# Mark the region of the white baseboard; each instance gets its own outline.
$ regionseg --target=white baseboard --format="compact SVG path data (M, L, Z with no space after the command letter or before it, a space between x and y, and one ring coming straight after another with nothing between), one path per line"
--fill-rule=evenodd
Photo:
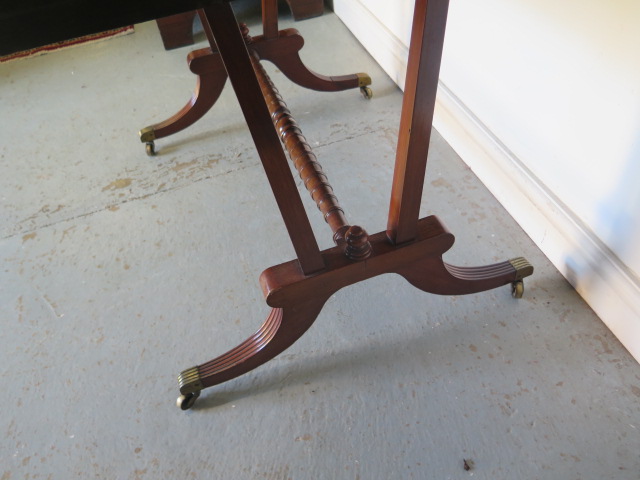
M583 223L511 152L492 133L442 82L438 94L434 126L444 138L520 225L635 358L640 362L640 285L638 280L598 237ZM359 0L334 0L334 11L398 85L403 86L408 50Z
M438 131L532 239L635 358L640 362L640 287L637 280L603 242L584 224L511 152L442 84L440 84L434 121L434 126Z
M400 88L404 87L406 69L408 54L408 48L373 14L358 0L334 0L334 12L341 20L376 61Z

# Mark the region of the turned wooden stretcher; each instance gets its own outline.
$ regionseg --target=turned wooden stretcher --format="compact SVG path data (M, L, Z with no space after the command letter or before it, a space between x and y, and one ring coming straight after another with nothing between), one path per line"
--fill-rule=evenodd
M238 25L229 3L222 0L199 1L147 0L132 2L121 0L100 2L100 12L88 13L86 0L26 1L0 13L0 36L0 45L5 53L190 10L198 10L211 48L191 56L192 70L200 76L200 96L205 83L212 98L196 111L188 104L184 113L189 121L176 117L142 131L143 137L150 130L157 139L189 125L214 103L228 75L241 107L297 256L295 260L269 268L261 274L260 283L271 312L259 330L238 346L211 361L183 371L179 377L180 397L177 404L183 409L190 408L203 389L239 376L267 362L297 341L316 319L328 298L341 288L381 274L396 272L422 291L445 295L469 294L511 284L514 296L521 297L523 289L522 279L533 273L533 267L522 257L482 267L461 267L446 264L441 257L454 244L454 237L435 215L420 219L419 215L448 6L448 0L416 0L387 229L371 236L361 227L348 222L328 180L297 124L260 63L265 58L273 61L287 74L287 67L277 63L282 58L293 58L293 71L307 75L306 79L288 75L305 87L332 90L361 87L368 77L356 75L334 78L311 75L296 59L301 40L297 33L277 30L272 0L263 0L264 35L252 41ZM332 231L336 247L320 252L287 163L285 148ZM193 65L204 57L216 80L212 85L202 79L207 75ZM141 138L152 143L153 138Z

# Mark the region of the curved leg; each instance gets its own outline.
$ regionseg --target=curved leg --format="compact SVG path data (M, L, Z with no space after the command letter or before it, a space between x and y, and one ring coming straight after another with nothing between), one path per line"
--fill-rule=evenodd
M192 125L210 110L221 94L227 79L226 71L218 53L212 52L209 47L191 52L188 56L189 69L198 76L195 90L190 100L181 110L171 117L157 124L143 128L140 132L140 140L147 144L147 150L149 154L154 154L153 145L153 140L171 135Z
M202 389L219 384L248 372L267 362L285 350L299 339L308 329L316 319L328 297L321 297L299 304L273 309L261 327L243 343L224 354L204 364L183 371L179 376L180 396L178 400L178 406L184 410L190 408Z
M450 265L438 257L422 258L410 266L396 271L415 287L426 292L444 295L454 295L475 293L492 289L504 285L521 282L523 278L533 273L533 267L522 257L503 262L485 266L475 267L462 267Z
M179 377L181 397L178 403L182 409L189 409L202 389L239 376L267 362L290 346L305 333L315 320L327 299L342 288L382 274L396 273L402 276L417 288L427 292L446 295L468 294L487 290L511 283L517 283L533 273L533 267L522 257L491 265L478 267L460 267L446 264L441 257L454 244L454 238L435 216L418 220L417 240L403 245L394 245L387 239L387 232L380 232L368 237L372 253L365 259L354 261L346 256L343 246L336 246L321 253L328 268L308 274L303 273L297 260L270 267L261 274L260 281L268 305L274 307L266 321L257 332L240 345L225 354L199 366L183 371Z
M250 46L258 55L260 59L270 61L276 65L288 79L301 86L313 90L324 91L340 91L355 88L363 88L371 84L371 79L366 73L361 73L339 76L326 76L314 72L304 65L298 53L304 45L304 39L296 29L287 29L279 32L279 36L273 39L266 39L262 36L254 37L253 42Z

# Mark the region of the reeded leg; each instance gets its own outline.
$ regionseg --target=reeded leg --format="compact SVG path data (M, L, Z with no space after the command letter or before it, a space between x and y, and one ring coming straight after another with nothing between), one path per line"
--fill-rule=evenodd
M522 286L522 278L533 274L533 267L524 258L520 257L507 261L490 265L475 267L462 267L450 265L445 262L439 257L422 259L396 272L402 276L415 287L426 292L444 295L455 295L475 293L492 289L500 286L519 282ZM522 290L518 295L513 291L515 296L522 296Z
M221 356L202 365L183 371L179 378L181 396L177 404L185 410L191 407L201 390L239 376L267 362L290 346L305 333L315 320L327 299L342 288L382 274L393 273L401 275L417 288L430 293L449 295L475 293L518 282L533 272L533 268L525 259L521 258L483 267L457 267L444 263L441 256L453 246L454 238L436 217L432 216L418 220L416 241L400 245L392 245L384 231L368 237L372 253L363 260L354 261L346 255L343 246L337 246L322 252L322 258L328 268L309 274L302 273L297 260L271 267L262 273L260 281L268 305L273 307L271 313L260 329L240 345Z
M361 73L339 76L326 76L314 72L304 65L299 55L305 41L296 29L286 29L279 32L278 37L273 39L266 39L261 36L254 38L251 47L258 55L261 60L267 60L273 63L293 82L303 87L320 91L340 91L355 88L365 89L371 83L371 79L366 73Z
M267 362L285 350L299 339L315 321L328 297L326 298L314 298L303 303L273 309L263 325L254 334L241 344L223 355L201 365L183 371L179 376L180 396L176 404L185 411L191 407L202 389L219 384L248 372Z
M212 52L209 47L191 52L188 56L189 69L198 76L195 90L190 100L181 110L171 117L157 124L144 128L139 132L141 141L146 144L148 155L155 155L154 140L171 135L192 125L210 110L221 94L227 79L226 71L218 53Z
M369 99L373 96L370 87L371 79L365 72L340 76L327 76L316 73L306 67L300 58L298 53L304 45L304 39L296 29L285 29L272 38L261 36L250 38L246 30L246 40L248 49L257 53L260 59L271 61L293 82L303 87L320 91L338 91L359 88L365 98ZM143 128L139 131L141 142L145 143L147 155L155 155L155 140L169 136L194 124L211 109L221 94L227 79L227 74L218 52L208 47L191 52L188 56L189 69L198 76L195 90L191 98L181 110L171 117L157 124Z
M327 197L332 197L332 190L284 103L259 64L259 58L271 60L294 81L334 90L342 84L331 77L323 78L298 65L302 38L294 31L287 36L252 39L238 29L230 5L226 3L213 4L200 12L205 32L212 46L218 49L225 64L298 258L265 270L259 278L265 298L272 311L260 329L239 346L204 364L183 371L179 378L181 396L177 403L184 411L190 407L203 389L237 377L267 362L296 342L311 326L328 298L342 288L382 274L397 273L419 289L436 294L453 295L480 292L511 283L514 287L514 296L521 296L523 278L533 273L533 268L523 257L482 267L460 267L447 264L441 258L454 244L454 237L435 216L418 219L430 128L436 90L448 0L417 0L399 142L389 219L388 230L369 236L360 227L350 227L334 248L320 252L301 204L278 139L279 134L319 207L324 207L324 197L314 195L320 185L325 186ZM279 40L283 56L273 56L269 50ZM336 234L341 231L344 222L340 220L333 229ZM325 212L341 211L336 203ZM273 7L272 0L263 0Z

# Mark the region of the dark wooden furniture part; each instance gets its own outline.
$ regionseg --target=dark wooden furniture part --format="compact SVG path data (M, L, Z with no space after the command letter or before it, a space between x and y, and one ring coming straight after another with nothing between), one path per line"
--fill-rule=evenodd
M252 59L271 61L293 82L303 87L319 91L339 91L358 87L366 98L371 98L372 92L369 87L371 80L367 74L361 73L330 77L313 72L304 65L299 55L305 41L296 29L278 30L278 11L277 0L262 0L262 14L263 34L252 38L245 25L241 24L244 41ZM159 123L140 129L140 140L146 145L147 154L155 155L155 140L171 135L192 125L211 109L221 94L227 79L227 70L219 52L215 47L207 47L188 53L187 60L190 70L197 75L196 87L192 96L183 108L171 117Z
M194 44L193 31L193 23L196 15L196 11L192 11L155 20L156 21L165 50L173 49ZM323 0L286 0L296 21L310 18L322 15L324 11L324 4Z
M197 13L196 10L158 19L156 21L165 50L169 50L194 44L193 29L194 20Z
M291 10L294 20L298 21L322 15L324 11L324 0L286 0Z
M230 4L219 0L206 2L183 1L179 4L186 10L198 9L213 52L217 52L235 91L298 259L266 269L260 277L260 284L271 311L263 325L243 343L215 359L183 371L179 376L180 397L177 404L183 409L190 408L203 389L237 377L267 362L297 341L313 323L329 297L341 288L381 274L397 273L420 290L441 295L469 294L511 284L514 296L521 297L523 289L522 279L533 273L533 267L522 257L495 264L478 267L463 267L447 264L441 256L454 244L454 237L436 216L418 217L423 186L448 6L448 0L417 0L415 8L387 230L369 236L363 228L349 223L320 165L282 99L261 66L259 49L253 48L237 24ZM138 2L107 2L102 16L87 16L80 29L97 31L177 13L170 10L179 2L142 0ZM331 229L336 246L320 252L306 215L285 155L283 143L303 181ZM50 38L79 29L69 24L63 28L57 23ZM22 32L21 40L13 44L23 46L35 42ZM145 4L150 10L137 17L136 10ZM273 36L272 25L267 23L264 37ZM43 37L36 29L32 35L40 42ZM0 14L0 27L7 18ZM71 1L60 0L63 8ZM48 25L46 14L40 21ZM6 35L0 32L0 45Z

